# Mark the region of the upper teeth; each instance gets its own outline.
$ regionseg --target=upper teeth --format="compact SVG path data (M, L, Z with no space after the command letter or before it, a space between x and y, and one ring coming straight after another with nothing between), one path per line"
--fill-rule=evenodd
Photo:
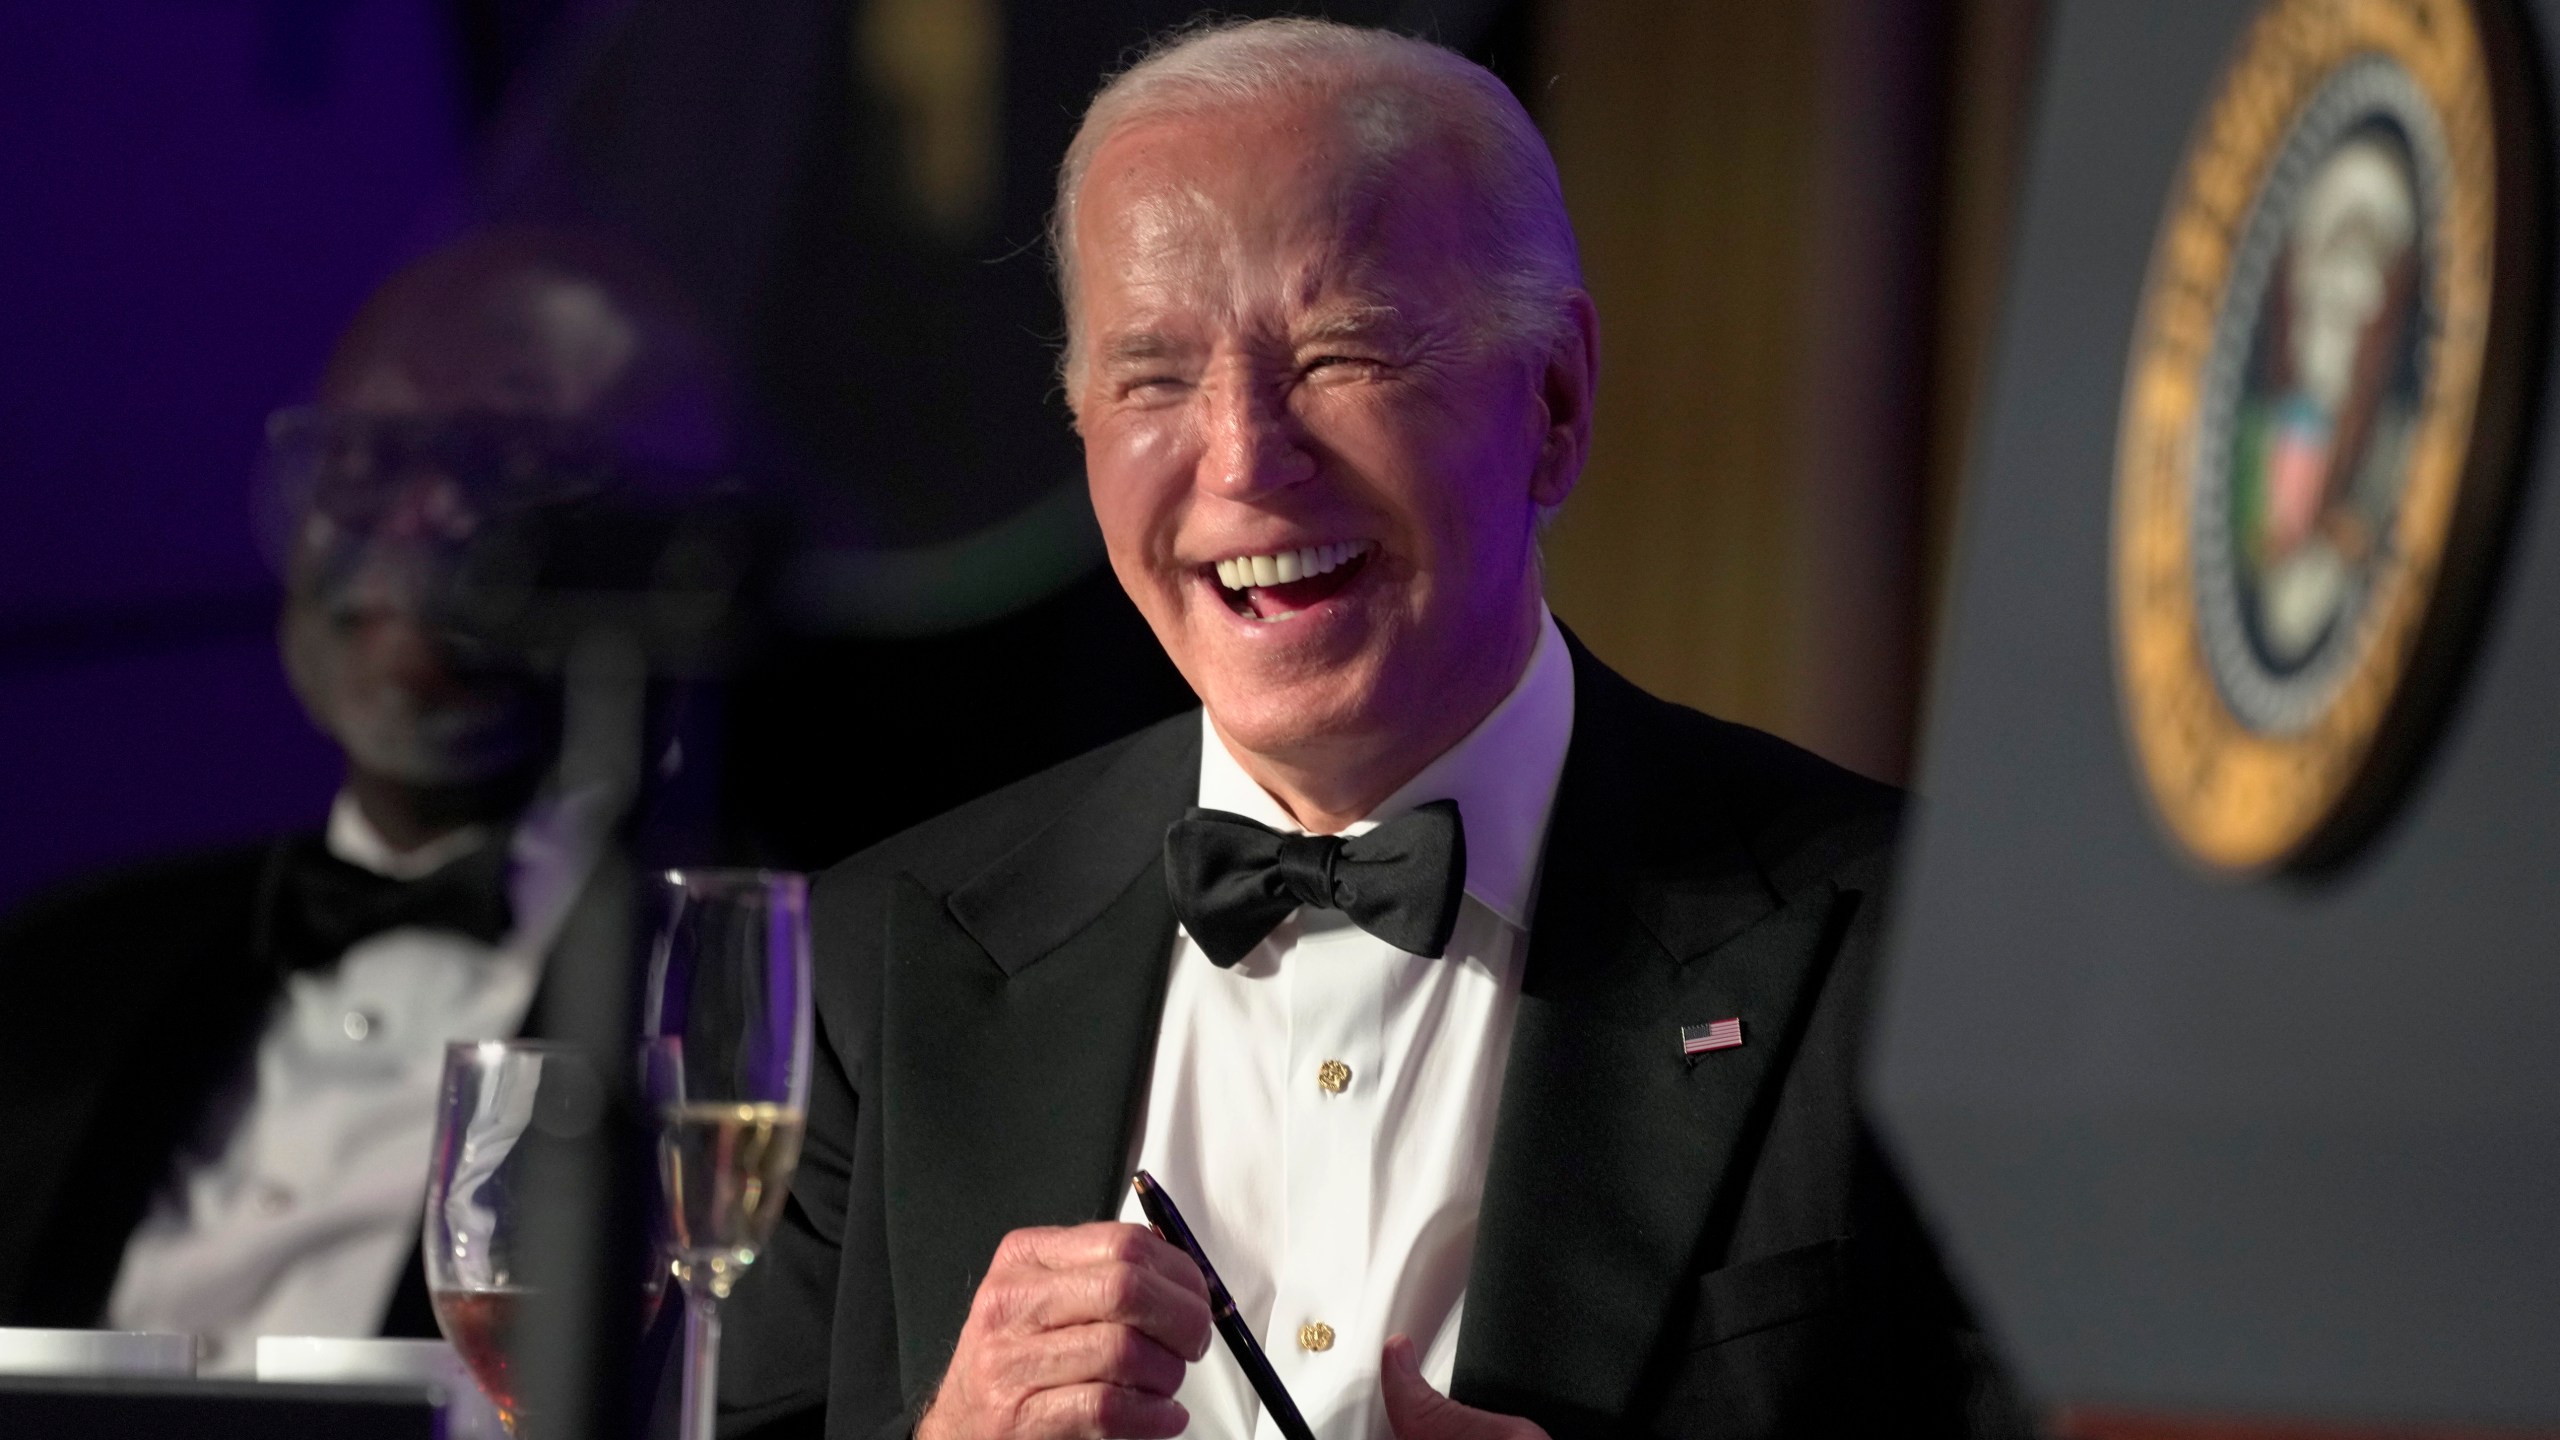
M1372 548L1368 541L1348 541L1271 554L1246 556L1218 561L1213 568L1223 586L1230 589L1285 584L1327 573Z

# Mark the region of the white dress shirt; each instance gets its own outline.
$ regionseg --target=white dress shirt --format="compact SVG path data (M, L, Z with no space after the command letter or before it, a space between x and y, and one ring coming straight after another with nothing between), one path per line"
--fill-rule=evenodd
M453 932L406 928L372 936L347 950L336 966L290 977L237 1091L214 1105L204 1132L181 1154L126 1247L106 1310L111 1327L199 1333L202 1370L219 1375L251 1372L256 1335L364 1336L373 1334L417 1244L444 1046L451 1040L514 1036L523 1023L548 949L595 857L598 815L592 799L579 796L537 806L513 832L508 887L516 923L494 948ZM337 858L392 878L416 879L488 842L486 832L459 833L407 854L393 851L343 792L332 808L325 843Z
M1465 1291L1550 809L1573 723L1571 660L1552 616L1542 616L1540 637L1521 681L1482 723L1345 834L1358 835L1434 799L1456 799L1464 827L1467 891L1444 958L1416 958L1358 930L1338 911L1301 908L1233 969L1221 970L1178 931L1136 1158L1172 1195L1309 1424L1323 1440L1386 1440L1391 1435L1379 1386L1381 1347L1394 1333L1412 1336L1426 1377L1445 1391L1453 1371ZM1216 1343L1179 1389L1193 1436L1279 1439L1240 1369ZM1247 816L1282 832L1304 833L1235 761L1205 717L1198 804ZM1133 1197L1121 1218L1143 1224Z

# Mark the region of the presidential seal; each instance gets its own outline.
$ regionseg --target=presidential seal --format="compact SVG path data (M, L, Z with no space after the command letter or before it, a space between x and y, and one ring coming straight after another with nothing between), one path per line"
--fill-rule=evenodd
M2382 814L2452 688L2499 552L2523 413L2540 354L2539 100L2518 65L2525 44L2502 13L2468 0L2271 0L2255 19L2194 137L2156 243L2122 403L2113 526L2115 638L2123 705L2139 770L2169 834L2213 870L2243 874L2335 860Z

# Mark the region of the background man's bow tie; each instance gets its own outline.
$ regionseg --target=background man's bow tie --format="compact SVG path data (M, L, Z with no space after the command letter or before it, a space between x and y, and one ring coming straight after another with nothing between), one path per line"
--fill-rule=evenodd
M269 916L268 950L284 973L331 966L354 944L394 929L413 927L455 932L494 945L511 927L511 911L506 890L507 848L502 836L416 880L404 881L382 876L333 856L317 838L294 843L284 858Z
M1463 830L1456 801L1440 799L1358 837L1287 835L1238 814L1195 807L1168 829L1165 846L1167 882L1174 908L1185 929L1213 963L1223 968L1236 964L1300 904L1341 911L1364 931L1408 953L1435 958L1443 955L1457 919L1466 871Z

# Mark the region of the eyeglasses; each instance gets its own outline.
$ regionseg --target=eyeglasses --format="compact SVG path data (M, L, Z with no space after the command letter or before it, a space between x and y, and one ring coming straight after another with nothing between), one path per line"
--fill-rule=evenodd
M302 406L277 411L268 421L263 481L269 504L279 519L319 514L350 529L370 529L422 484L432 483L450 491L450 503L477 518L488 518L571 503L619 489L632 477L608 437L593 427L548 417L477 412L417 417L373 415Z

